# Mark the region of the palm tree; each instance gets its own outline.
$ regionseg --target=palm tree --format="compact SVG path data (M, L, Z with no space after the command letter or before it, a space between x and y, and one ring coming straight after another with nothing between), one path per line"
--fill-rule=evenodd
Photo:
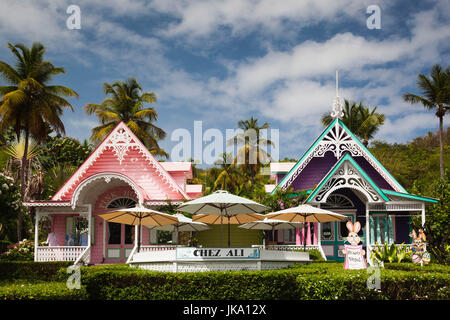
M255 178L259 168L268 161L269 161L271 157L265 150L261 149L262 146L270 146L274 147L274 143L270 140L261 137L261 130L269 128L270 124L265 123L260 127L258 123L258 119L251 118L247 120L242 120L238 122L238 127L244 131L239 133L238 133L232 138L227 141L227 145L243 145L237 152L237 155L232 164L240 164L244 167L244 171L249 172L252 191L254 190Z
M373 139L374 135L380 128L384 124L385 118L384 114L376 113L377 106L373 108L371 112L369 108L364 107L360 104L359 114L360 118L360 123L358 131L357 129L357 134L362 140L362 142L366 148L367 147L370 139Z
M70 108L73 112L73 106L64 98L69 97L78 97L77 93L68 87L56 85L48 85L54 76L65 73L64 68L56 67L50 62L44 60L45 48L41 43L35 42L30 49L22 44L13 45L8 42L8 47L16 59L15 67L11 66L5 62L0 61L0 77L7 82L9 86L0 86L0 94L3 98L0 102L0 132L13 127L18 140L22 134L26 135L20 176L21 182L20 192L23 200L25 199L25 175L27 163L28 145L29 138L33 137L39 142L45 140L49 129L53 129L56 133L65 134L65 128L60 118L64 108ZM20 241L22 233L22 215L19 210L18 217L18 236Z
M370 139L373 139L374 135L384 123L385 119L384 115L376 112L377 107L374 107L371 111L369 107L365 107L361 101L358 105L354 102L350 102L346 99L344 99L344 103L343 116L341 120L350 131L363 141L361 142L367 147ZM331 117L331 113L326 113L321 116L321 121L324 126L328 126L335 119Z
M410 93L405 93L403 96L404 101L409 102L413 104L420 103L427 109L435 111L435 115L439 118L439 132L440 154L440 177L444 178L443 142L443 119L445 115L450 109L450 67L448 67L444 70L440 65L436 64L431 69L430 78L422 74L419 74L417 80L417 87L421 90L421 95L418 95Z
M355 134L359 130L360 124L360 119L359 117L360 113L359 111L362 105L362 102L358 105L354 102L349 102L346 98L344 100L343 116L341 120L347 127L351 132ZM332 117L330 112L324 113L321 118L321 121L324 126L328 126L333 122L334 118Z
M103 88L105 95L112 95L103 100L100 104L88 103L84 107L87 114L95 114L102 124L92 129L91 141L97 143L107 136L118 123L122 121L128 126L152 153L158 155L168 158L168 154L158 146L158 141L165 138L166 132L152 123L157 120L158 115L156 111L153 107L144 108L145 103L155 103L157 99L155 93L151 92L142 92L142 88L134 78L130 78L125 81L117 81L112 84L104 83Z
M213 190L226 190L230 192L235 193L235 191L239 185L238 179L240 175L236 167L235 163L229 163L229 159L231 158L231 153L222 153L221 158L214 163L220 166L220 172L214 182Z

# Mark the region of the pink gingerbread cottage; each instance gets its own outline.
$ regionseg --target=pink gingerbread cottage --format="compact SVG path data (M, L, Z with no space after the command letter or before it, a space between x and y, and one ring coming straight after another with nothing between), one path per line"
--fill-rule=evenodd
M47 246L40 246L35 242L35 261L73 261L93 264L110 263L124 263L133 250L137 234L136 227L103 221L97 214L123 207L132 207L137 203L157 209L170 203L176 205L186 200L202 196L202 185L187 185L186 180L192 178L192 166L190 162L159 162L124 123L120 122L61 188L50 200L23 203L27 206L36 208L35 236L37 240L39 220L46 215L52 223ZM156 241L155 233L144 227L141 232L143 245L150 245Z

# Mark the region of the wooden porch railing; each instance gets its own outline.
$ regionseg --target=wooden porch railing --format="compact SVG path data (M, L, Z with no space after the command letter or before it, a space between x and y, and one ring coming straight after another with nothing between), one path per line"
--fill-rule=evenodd
M35 257L35 261L76 261L83 253L87 248L86 246L40 246L42 247L37 247Z

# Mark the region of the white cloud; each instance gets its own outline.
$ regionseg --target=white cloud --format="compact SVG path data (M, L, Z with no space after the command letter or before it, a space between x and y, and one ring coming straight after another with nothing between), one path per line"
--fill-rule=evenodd
M170 36L186 36L190 38L195 38L209 36L216 33L224 27L229 27L233 34L247 33L257 29L264 32L277 34L279 36L294 26L298 28L323 21L335 21L355 16L358 12L364 20L365 9L371 1L345 0L340 1L328 0L282 0L230 0L226 1L216 0L186 0L182 1L154 0L151 5L155 10L177 16L179 21L172 23L168 30L163 33Z

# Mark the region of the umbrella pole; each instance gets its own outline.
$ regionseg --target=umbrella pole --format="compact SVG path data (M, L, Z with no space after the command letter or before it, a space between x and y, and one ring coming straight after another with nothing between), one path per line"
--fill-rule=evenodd
M141 221L139 221L138 229L137 246L137 252L140 252L140 247L141 231Z
M221 221L220 232L221 246L223 246L223 213L221 209Z
M228 248L229 248L231 247L230 242L230 217L228 217Z
M304 252L306 252L306 218L305 216L304 223L302 238L304 243Z

